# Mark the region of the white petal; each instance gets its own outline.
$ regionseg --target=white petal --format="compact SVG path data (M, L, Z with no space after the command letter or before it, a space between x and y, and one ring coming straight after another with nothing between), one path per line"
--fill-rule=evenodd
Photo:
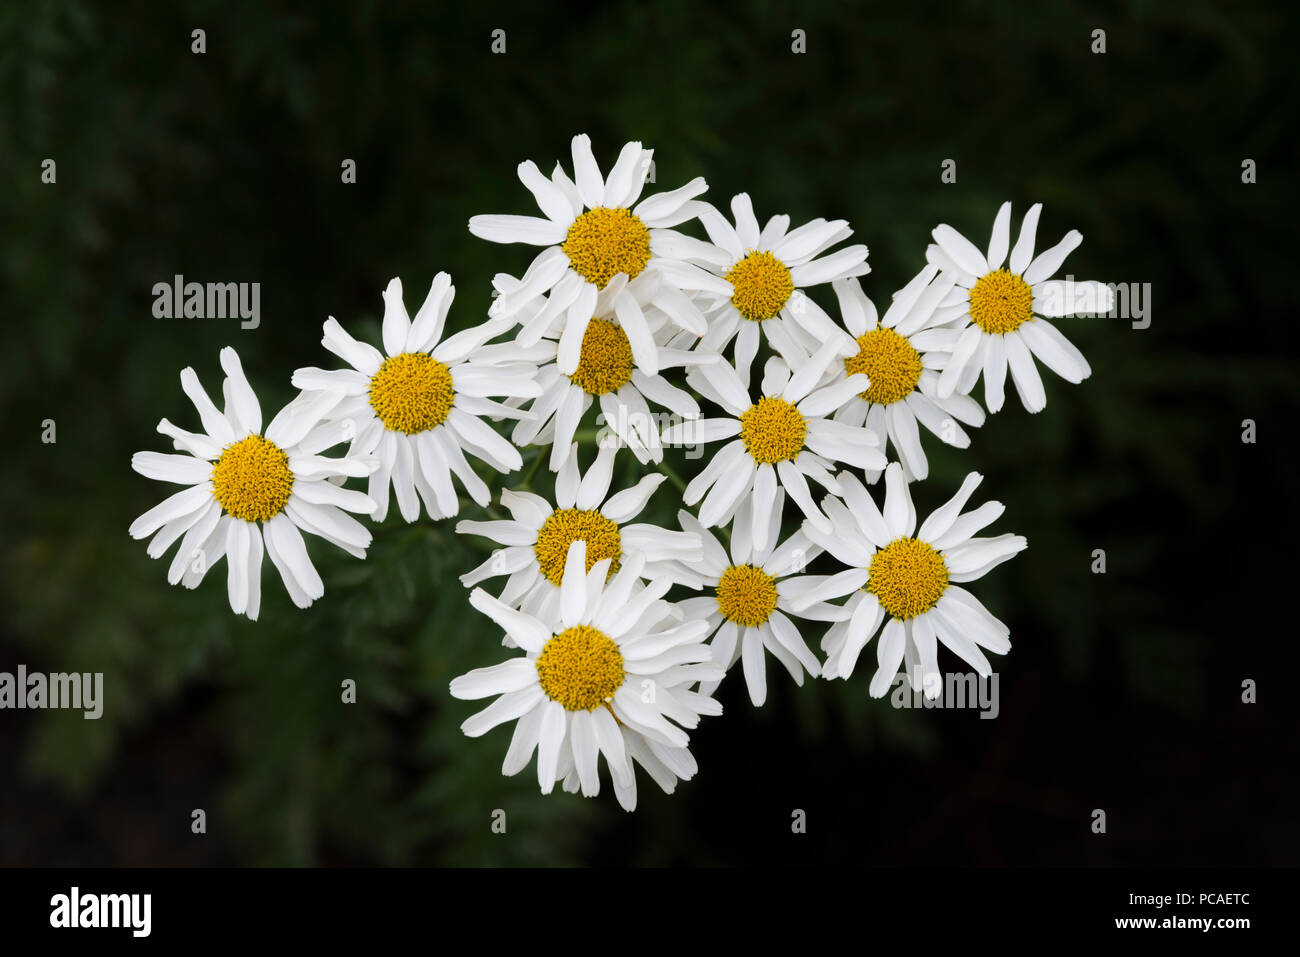
M473 700L518 691L537 683L538 677L534 660L526 657L517 657L492 666L473 670L452 680L449 691L453 697L464 700Z
M382 339L386 353L390 356L399 355L404 349L410 328L410 320L402 298L402 284L400 278L392 278L382 294L385 308L382 324Z
M576 507L583 510L596 510L605 499L609 489L616 450L616 446L608 444L600 447L595 461L581 479L575 498Z
M570 628L578 624L587 608L586 567L586 540L578 539L570 544L561 581L561 614L564 627Z
M534 616L512 608L490 595L481 588L475 588L470 595L470 604L496 622L519 646L527 651L539 653L552 636L551 632Z
M186 367L180 374L182 389L197 409L205 432L223 448L239 438L227 419L217 408L201 385L193 369Z
M755 707L763 706L767 691L766 684L765 658L760 632L754 628L745 628L742 640L742 668L751 700Z
M791 279L797 288L804 288L829 282L845 277L862 275L869 271L869 267L864 265L869 251L866 246L860 244L841 249L812 261L791 268Z
M608 176L605 187L604 204L612 208L625 208L631 205L639 194L643 182L648 172L651 151L643 150L641 142L628 142L622 149Z
M900 467L897 463L891 463L885 471L886 489L885 507L883 516L892 537L911 536L915 527L916 513L911 499L909 487Z
M857 278L836 279L832 285L838 301L843 322L852 336L858 337L875 328L878 321L877 310L863 291Z
M256 533L256 527L249 522L236 520L230 523L227 528L228 597L231 609L237 614L244 614L248 608L250 564L249 560L250 546L249 542L250 535Z
M942 224L931 231L934 239L951 260L962 270L977 277L982 276L989 272L988 262L978 248L948 224Z
M579 134L572 139L571 148L574 167L575 181L584 204L589 208L593 209L604 205L605 191L604 182L592 152L590 140L586 134Z
M534 707L519 717L506 755L502 765L502 775L512 776L522 770L527 765L538 745L543 711L541 707ZM529 667L533 669L533 680L536 680L535 667L529 662Z
M878 667L869 685L869 695L877 698L882 697L889 689L897 675L905 653L906 635L903 624L900 620L892 618L886 623L877 645Z
M544 698L544 693L536 684L524 689L504 694L486 708L475 714L462 723L461 731L469 737L478 737L501 724L520 717L539 705Z
M937 656L937 638L934 621L931 614L927 613L915 617L911 622L912 639L919 657L921 672L920 679L927 698L935 699L942 693L942 676L938 669Z
M550 221L568 227L574 219L574 210L563 190L543 174L532 160L528 160L519 164L517 171L520 181L533 195L540 209Z
M760 230L753 211L751 199L747 193L740 193L733 197L731 207L736 226L736 234L743 249L748 250L756 249L758 243Z
M928 541L937 549L947 550L968 540L1003 514L1005 507L1000 502L990 501L967 513L958 517L945 532Z
M703 202L696 202L693 207L711 242L726 252L734 262L744 257L746 253L734 228L720 212L710 204Z
M696 207L703 204L689 202L695 197L707 190L707 182L701 177L697 177L675 190L658 193L648 197L635 207L634 214L650 228L666 227L680 223L696 214Z
M506 520L477 521L465 520L457 523L455 530L459 534L481 535L503 545L510 546L532 545L536 543L537 530L519 522Z
M1082 243L1082 234L1076 230L1070 230L1058 244L1038 255L1025 271L1022 277L1024 281L1032 286L1054 275L1071 252Z
M1081 314L1105 314L1110 312L1114 304L1113 291L1106 285L1097 281L1079 281L1069 279L1042 281L1033 287L1033 311L1039 315L1051 317L1060 317Z
M406 352L428 352L441 340L447 315L455 295L455 288L451 284L451 277L445 272L440 272L435 275L426 298L412 321L405 347Z
M195 485L174 494L136 518L129 528L129 533L132 538L139 539L149 537L170 522L187 515L195 514L213 500L211 490L205 485Z
M1004 202L1000 208L994 222L988 253L988 266L991 271L997 270L1002 266L1008 251L1010 235L1011 202Z
M1004 400L1004 386L1007 369L1007 349L1005 341L1010 336L998 335L988 335L985 342L983 373L985 393L985 405L990 413L996 413L1002 408Z
M806 416L826 416L838 410L870 387L869 379L865 374L857 373L835 382L830 385L812 392L798 404L799 411Z
M949 530L968 500L982 480L982 474L973 471L968 473L958 491L948 501L933 512L922 524L916 536L923 541L932 544Z
M964 329L950 359L940 375L936 391L939 398L947 398L957 391L963 375L971 364L978 351L984 335L980 327L973 323Z
M883 547L896 537L870 494L858 478L848 473L842 473L839 477L842 497L868 542L877 547Z
M1034 249L1036 230L1042 207L1042 203L1035 203L1025 215L1017 242L1011 253L1008 265L1011 272L1016 275L1021 275L1032 260Z
M1008 364L1018 393L1025 408L1032 413L1040 412L1045 406L1046 399L1043 385L1032 356L1017 331L1005 336Z
M383 355L372 345L358 341L345 331L335 318L331 317L323 324L322 345L329 351L341 358L355 369L367 376L373 376L378 370L384 360Z
M584 796L594 796L599 792L598 759L599 750L591 714L586 711L574 711L570 725L570 743L576 768L581 784L581 791Z
M551 246L562 242L567 234L567 227L543 218L513 215L478 215L469 220L469 230L473 235L485 240L498 243L523 243L540 246Z
M1026 345L1043 364L1069 382L1077 384L1090 375L1091 369L1085 357L1054 325L1042 319L1035 318L1024 323L1017 329Z
M213 463L193 456L145 451L135 453L132 458L132 469L147 478L176 484L195 485L207 482L213 471Z
M227 381L236 414L242 427L252 434L261 434L262 414L257 398L244 373L238 356L233 348L225 347L220 351L220 362L228 377Z
M568 318L565 324L558 343L557 360L557 368L563 375L572 376L580 364L583 341L592 317L585 311Z
M282 576L287 578L286 571L292 576L297 586L308 600L315 600L324 594L324 585L308 555L301 533L285 513L281 513L263 525L268 550L274 547L273 560L278 557L277 565L280 569Z
M786 492L807 518L812 525L824 531L830 532L830 523L813 501L803 474L790 461L782 461L776 464L778 475Z
M720 476L701 504L698 513L700 523L706 527L713 527L723 522L727 516L731 514L740 497L750 492L755 466L754 461L747 456L741 456L735 466Z
M823 374L837 356L840 344L836 339L822 344L808 361L793 371L781 395L785 401L796 404L806 397L817 385Z
M926 478L928 474L928 462L921 444L916 419L906 402L895 402L887 407L889 430L900 459L908 472L918 480Z
M770 464L759 465L755 476L753 496L754 522L753 527L753 546L756 552L763 553L769 546L770 519L773 507L777 499L778 487L776 471Z
M628 785L632 783L632 770L627 756L623 737L613 716L607 708L598 708L591 713L596 740L600 750L605 756L611 775L617 783Z
M630 520L640 513L647 503L649 498L667 476L661 474L645 475L634 487L622 491L609 498L600 510L603 515L618 525Z
M640 306L632 296L624 295L617 298L614 305L620 325L627 337L636 365L650 376L659 372L658 351Z

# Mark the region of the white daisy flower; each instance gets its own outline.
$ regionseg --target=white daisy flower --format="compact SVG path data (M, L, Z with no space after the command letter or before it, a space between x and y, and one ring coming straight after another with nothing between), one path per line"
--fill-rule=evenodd
M970 438L959 423L978 427L986 420L983 408L971 397L957 393L941 399L936 392L939 378L960 333L944 324L935 306L953 290L952 277L940 275L938 267L928 266L895 295L882 318L855 278L833 282L844 323L856 344L856 352L831 366L828 384L852 374L865 374L871 384L834 413L834 420L851 425L865 425L892 445L909 481L928 476L928 460L923 449L918 423L946 443L958 448L969 448ZM880 470L867 470L868 482L877 482Z
M892 462L885 473L886 494L883 514L860 481L847 473L840 474L844 500L827 497L823 503L834 527L830 534L806 523L805 534L850 569L822 579L793 601L794 608L852 593L842 607L851 617L830 627L821 644L828 657L822 668L823 677L849 678L864 646L885 623L877 645L877 669L868 688L872 697L886 694L905 659L912 687L934 699L941 691L936 641L943 644L986 678L993 671L982 649L1002 655L1010 649L1009 630L959 583L974 581L1028 546L1024 536L1007 534L991 537L973 537L1002 514L1004 505L990 501L963 515L962 510L983 476L970 472L956 495L916 528L916 512L900 465Z
M531 444L551 445L550 468L557 471L565 462L581 419L597 400L606 426L643 464L663 461L659 421L667 415L651 412L651 402L684 419L698 418L701 412L694 396L668 382L660 371L675 366L690 366L719 361L717 354L660 346L658 339L666 338L668 318L651 303L661 279L648 271L630 283L620 274L602 289L580 342L577 365L570 374L561 373L559 360L542 366L537 379L542 392L513 430L512 441L519 446ZM647 347L656 354L653 373L641 367L614 304L626 296L641 305L651 339ZM553 350L566 347L562 337L558 345L547 339Z
M595 796L600 790L599 760L602 755L621 800L630 811L636 804L632 761L648 753L670 768L702 714L720 714L721 708L712 698L684 689L684 684L717 678L720 670L708 664L711 652L699 641L707 626L701 621L681 621L671 604L661 600L673 582L663 577L643 585L644 559L639 555L630 555L612 578L610 557L588 566L585 542L575 541L566 557L560 600L548 615L535 615L520 611L476 588L469 602L497 623L524 654L491 667L474 670L451 681L451 695L465 700L497 696L491 705L463 722L463 733L474 738L505 722L518 721L501 771L507 776L520 772L537 752L537 779L544 794L571 773L577 775L583 795Z
M823 310L800 290L841 279L869 274L866 245L855 245L828 252L830 248L853 234L846 221L817 219L789 231L789 215L774 215L760 231L748 194L740 193L731 202L734 225L711 204L696 202L697 214L713 245L682 251L726 280L728 289L705 306L710 328L701 341L702 348L722 353L735 338L735 364L738 370L748 369L759 347L760 329L777 352L788 358L790 352L812 351L833 337L841 342L845 354L852 352L852 343Z
M1003 203L995 220L987 256L948 224L939 225L932 233L937 244L927 248L927 260L954 275L958 289L942 304L960 319L963 331L937 384L940 398L971 391L982 372L987 410L997 413L1003 405L1005 380L1008 368L1024 407L1033 414L1045 408L1046 397L1034 358L1071 383L1079 383L1092 372L1084 356L1045 318L1109 312L1114 303L1111 289L1098 281L1050 280L1068 255L1082 242L1082 234L1073 229L1056 245L1034 257L1034 242L1041 204L1034 204L1025 216L1018 239L1009 256L1011 203Z
M570 375L575 369L586 325L593 316L598 293L618 274L632 281L649 269L668 280L657 287L653 301L674 322L697 335L705 334L705 321L683 290L727 290L723 281L674 254L670 246L685 238L667 228L694 218L693 198L708 189L704 179L698 177L676 190L656 194L638 202L654 155L636 142L625 144L607 179L603 178L594 158L588 136L582 133L571 140L575 178L571 180L558 164L548 180L531 160L518 165L518 177L533 195L546 218L508 215L472 216L468 227L474 236L497 243L523 243L545 247L522 277L493 302L492 316L517 317L524 306L545 295L545 305L529 316L518 336L524 346L536 342L558 318L564 323L559 358L560 372ZM640 305L633 297L619 296L614 303L640 366L651 374L657 370Z
M646 475L633 487L608 495L617 445L603 444L589 470L580 474L576 445L555 478L555 506L533 492L502 490L501 503L510 513L512 519L458 522L457 533L480 535L502 545L482 565L460 577L466 588L495 576L509 576L500 597L505 603L543 617L551 614L559 600L570 547L575 541L585 542L588 570L601 560L610 559L616 571L633 552L642 554L649 577L659 574L659 563L675 559L697 560L704 547L697 536L642 523L627 524L643 510L653 492L666 478L661 474Z
M823 551L799 530L776 547L784 505L784 494L779 488L772 506L764 515L769 527L766 538L773 545L755 550L750 532L752 499L746 499L739 508L729 551L685 509L677 513L682 529L700 536L704 544L703 557L695 562L673 562L668 573L678 582L707 592L704 596L684 600L678 604L687 619L706 620L714 663L728 671L740 659L751 702L756 706L764 705L767 693L766 652L778 660L801 687L805 672L815 677L820 674L820 663L803 639L793 617L815 621L837 621L847 616L840 607L817 601L796 614L790 600L819 579L802 574L808 563ZM699 691L710 696L716 690L717 682L703 683Z
M301 532L317 535L362 559L371 541L371 532L345 512L369 513L375 503L365 494L338 486L346 477L365 477L375 469L374 459L352 454L337 459L318 454L344 440L337 424L321 424L322 418L341 397L336 392L297 398L278 413L263 433L261 408L233 348L222 348L224 410L217 409L191 367L181 371L181 386L198 411L203 432L188 432L162 419L157 431L172 438L177 454L142 451L133 455L132 468L148 478L188 486L134 520L128 532L136 539L154 536L147 549L151 558L159 558L180 538L180 545L168 570L168 582L195 589L212 566L226 557L229 604L234 612L256 620L260 611L263 549L276 567L294 604L303 609L324 594L324 584L308 556Z
M770 523L766 520L781 486L811 522L829 531L829 522L814 501L807 484L810 478L834 494L839 494L839 484L832 473L833 463L840 462L866 469L886 467L879 436L865 427L849 425L826 417L868 386L867 377L859 374L822 388L815 388L838 351L838 344L831 340L792 374L781 358L773 357L767 363L758 401L752 401L736 370L725 362L699 366L688 374L688 384L729 413L728 417L706 418L670 426L661 433L665 444L691 447L734 437L687 486L682 499L688 507L699 502L698 521L707 528L728 524L746 498L754 498L751 514L753 547L761 551L769 545Z
M465 452L484 461L501 473L516 470L523 464L518 449L483 421L484 416L518 418L522 413L488 397L536 397L541 391L536 382L536 353L512 343L483 344L514 325L506 319L489 322L442 339L445 323L455 292L447 273L438 273L420 310L412 321L403 303L401 279L392 279L383 294L385 309L382 327L383 352L351 337L332 316L323 326L323 346L352 366L346 370L303 368L294 373L292 383L308 395L333 391L346 396L333 410L330 418L349 423L355 451L376 456L380 465L370 478L369 493L375 504L373 518L380 522L388 515L390 486L406 522L418 520L421 499L430 519L448 518L459 513L459 497L451 481L453 474L477 504L490 503L490 491L467 460Z

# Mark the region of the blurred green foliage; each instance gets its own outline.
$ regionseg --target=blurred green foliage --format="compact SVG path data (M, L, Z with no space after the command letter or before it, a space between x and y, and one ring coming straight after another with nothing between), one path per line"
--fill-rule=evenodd
M1273 670L1282 640L1250 595L1287 594L1274 565L1231 558L1282 526L1296 407L1291 343L1296 81L1288 45L1296 24L1286 5L1109 3L705 5L687 2L526 8L362 2L312 14L270 4L47 1L0 7L2 279L8 340L0 358L5 458L1 666L105 672L109 708L97 723L73 713L0 714L0 756L18 764L0 804L0 861L11 863L725 863L741 860L1267 862L1295 852L1295 823L1242 804L1279 781L1260 763L1287 720L1279 711L1233 709L1241 677ZM378 340L379 290L396 274L414 298L441 268L458 284L454 324L481 321L494 272L521 272L530 253L473 240L464 225L474 212L531 212L513 169L527 157L548 170L584 130L606 164L628 138L654 146L661 187L705 175L715 204L748 190L759 216L846 217L872 252L865 289L881 304L914 273L939 221L979 238L1002 200L1043 203L1042 242L1079 227L1086 242L1067 264L1076 277L1152 285L1151 328L1111 319L1064 324L1096 370L1079 388L1047 376L1048 409L1031 418L1013 397L964 454L928 441L933 476L916 495L921 511L941 503L970 468L988 476L980 493L1008 504L997 530L1026 533L1031 550L980 583L979 595L1011 625L1016 648L1001 666L1001 718L895 710L867 698L863 680L797 688L772 671L773 700L754 713L734 677L722 689L727 712L694 736L703 772L669 799L645 786L637 815L624 817L611 800L539 795L531 772L500 778L508 730L467 741L457 728L472 708L446 694L450 677L499 658L494 631L469 608L456 576L483 559L482 543L458 538L447 524L387 522L365 563L313 546L328 592L309 612L296 612L268 573L262 621L249 623L230 614L220 572L194 593L173 588L125 530L162 492L129 470L133 450L165 447L157 420L194 421L176 375L189 364L214 388L219 347L235 345L267 410L289 399L291 370L330 362L317 340L328 314ZM262 324L153 319L151 285L179 273L198 281L260 281ZM1123 810L1113 842L1088 844L1086 812L1097 805ZM789 839L790 807L814 808L804 844ZM1190 850L1186 834L1209 808L1222 815ZM666 483L651 516L667 522L677 506ZM209 835L188 834L193 807L209 810ZM1259 445L1239 442L1242 419L1258 421ZM490 833L492 809L508 810L508 835ZM339 704L342 679L357 681L358 704ZM1108 551L1107 575L1089 574L1094 548ZM1258 161L1259 184L1241 184L1244 157ZM494 28L507 30L507 54L488 52ZM343 159L357 161L357 185L340 184ZM57 421L57 445L40 443L42 420ZM807 54L791 54L792 29L807 31ZM206 29L207 53L190 53L192 29ZM958 161L956 185L938 179L945 158ZM57 160L57 184L40 182L45 157ZM1107 31L1106 55L1089 52L1095 28Z

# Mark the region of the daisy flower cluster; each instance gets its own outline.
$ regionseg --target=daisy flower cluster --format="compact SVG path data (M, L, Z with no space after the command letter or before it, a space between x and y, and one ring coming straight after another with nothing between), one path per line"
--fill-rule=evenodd
M306 541L315 537L364 560L373 525L395 512L406 522L446 520L486 557L461 575L469 606L483 615L485 665L450 682L453 698L488 702L461 725L470 738L512 725L501 772L513 776L533 764L540 789L599 794L603 781L624 808L635 808L639 775L669 793L698 771L689 741L701 718L722 713L715 693L736 665L754 707L767 700L769 656L800 686L806 678L849 679L862 670L868 694L881 698L899 679L935 698L952 655L985 677L1010 646L1010 631L977 597L979 579L1027 546L1020 534L983 534L1005 510L997 501L970 504L982 477L972 471L946 503L919 519L912 486L928 477L927 445L971 446L970 432L1003 407L1008 376L1029 413L1046 406L1040 364L1073 384L1090 375L1089 364L1049 319L1111 310L1107 285L1052 278L1081 239L1077 230L1035 254L1040 206L1031 207L1012 246L1010 203L998 210L985 250L941 224L916 273L878 310L861 286L869 258L845 220L758 219L748 194L715 208L700 177L668 189L653 188L653 152L633 141L604 172L583 134L548 176L529 160L516 173L539 215L478 215L468 232L487 242L533 248L517 274L500 272L483 320L449 334L455 287L441 272L412 316L397 278L384 289L379 342L359 338L330 316L320 342L332 360L291 374L298 395L267 423L235 350L222 349L220 408L189 367L179 376L200 431L158 423L174 452L137 452L131 466L145 477L182 487L129 526L154 559L173 552L167 581L194 589L223 557L231 611L256 620L261 607L262 558L269 557L294 605L305 609L325 593ZM665 452L679 449L699 470L681 478ZM674 526L645 520L646 511L677 517ZM857 664L874 639L875 668Z

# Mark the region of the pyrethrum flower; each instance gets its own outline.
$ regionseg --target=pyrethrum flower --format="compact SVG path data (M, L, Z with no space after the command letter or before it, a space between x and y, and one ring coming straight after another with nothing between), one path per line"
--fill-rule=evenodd
M961 333L947 326L935 307L953 289L953 279L939 277L938 267L928 266L895 295L882 318L855 278L833 283L845 325L856 342L857 352L831 365L832 383L852 374L865 374L871 385L839 409L832 418L850 425L864 425L890 442L908 479L924 479L929 472L918 423L947 444L960 448L969 448L970 438L959 423L979 427L986 417L976 400L957 392L941 399L937 393L938 379ZM867 479L874 484L881 472L868 469Z
M667 381L661 370L676 366L690 366L719 361L717 354L661 346L658 341L669 333L667 316L652 305L653 294L662 282L656 273L644 273L629 284L622 275L617 276L600 292L580 344L576 366L571 373L564 373L558 360L541 366L537 379L541 393L515 427L512 438L516 445L551 444L550 468L558 471L569 454L578 425L593 402L598 402L605 427L633 452L640 463L663 461L659 416L650 409L650 401L685 419L699 418L700 410L694 397ZM651 340L646 347L655 353L654 372L642 368L614 305L617 300L628 295L641 306ZM556 350L559 346L551 340L542 339Z
M703 548L698 536L641 523L627 524L643 510L653 492L666 478L661 474L645 475L636 485L610 496L609 489L617 446L609 442L599 449L596 459L584 475L580 473L576 445L556 477L555 506L533 492L502 490L501 503L511 514L511 520L459 521L457 533L481 535L505 547L493 551L487 561L460 578L466 588L494 576L509 576L500 597L504 603L544 617L552 613L561 596L560 589L567 570L566 558L574 541L584 542L588 570L601 560L609 559L616 571L631 553L642 553L649 576L659 574L658 563L675 559L698 560Z
M466 459L467 452L503 473L518 469L523 461L518 450L483 421L484 416L518 418L521 412L489 397L534 397L540 394L534 353L513 343L483 344L512 326L506 319L486 323L441 340L455 290L447 273L438 273L423 304L412 321L403 305L401 280L393 278L383 293L385 308L382 328L383 352L350 336L332 316L324 323L322 345L352 367L341 370L303 368L294 373L293 384L309 395L330 391L345 396L330 412L331 419L349 423L355 451L376 456L379 466L370 478L369 493L375 504L373 518L380 522L387 516L391 486L403 518L410 523L419 517L421 499L430 518L439 519L458 515L460 501L451 479L453 474L478 505L490 503L490 491Z
M1081 352L1044 318L1110 312L1114 300L1108 286L1096 281L1050 280L1070 253L1083 241L1081 233L1073 229L1056 245L1034 257L1034 242L1041 204L1034 204L1025 216L1018 239L1009 256L1011 203L1003 203L995 220L987 255L949 225L939 225L932 233L937 244L927 248L927 260L954 275L958 289L942 304L967 321L937 384L939 397L969 393L982 373L984 379L986 407L996 413L1003 406L1005 381L1008 369L1024 407L1033 414L1045 408L1046 397L1034 358L1068 381L1078 384L1092 372Z
M868 386L867 377L857 374L824 388L815 388L839 349L832 340L792 373L778 356L768 361L758 401L753 401L735 369L725 362L699 366L688 375L689 383L731 415L677 424L662 431L664 443L691 446L733 438L686 487L682 500L690 507L699 502L698 521L707 529L729 523L744 500L753 497L751 533L755 549L767 548L770 528L767 518L781 486L812 523L829 530L828 520L815 503L807 485L810 478L835 495L840 487L831 470L835 461L870 470L886 467L878 435L861 426L852 426L826 417Z
M657 287L653 302L677 324L699 336L705 332L705 320L683 290L726 290L726 283L675 254L671 244L685 239L668 228L694 218L693 198L708 189L704 179L697 177L678 189L639 200L654 154L636 142L626 144L606 179L593 158L589 137L582 133L572 140L574 179L570 179L558 164L549 180L531 160L518 165L519 179L531 192L545 218L509 215L472 216L468 227L474 236L497 243L521 243L545 247L518 282L512 283L493 304L493 317L526 319L518 337L523 345L533 344L559 320L562 324L559 371L570 375L576 368L579 346L593 314L598 294L619 274L632 281L649 269L668 280ZM614 304L641 367L651 373L657 371L640 305L630 296L618 296ZM520 311L542 295L546 304L525 316Z
M784 493L778 489L773 506L763 518L768 524L768 547L755 549L750 535L752 499L746 499L738 511L729 551L685 509L677 513L682 529L700 536L705 547L700 561L670 563L668 574L680 583L706 591L702 597L684 599L678 605L687 618L707 621L714 664L728 671L740 659L751 702L756 706L764 705L767 692L766 655L770 653L801 687L805 672L815 677L820 674L820 662L809 648L791 616L809 621L838 621L848 615L839 607L818 601L795 613L790 600L816 581L803 570L822 550L800 530L776 547L784 505ZM703 683L700 692L712 695L716 682Z
M261 568L264 549L276 567L294 604L304 609L324 593L324 584L308 556L301 532L317 535L363 559L372 534L346 512L369 513L375 504L365 493L341 488L334 481L371 474L375 461L356 454L332 459L318 454L344 440L337 424L321 424L322 417L339 399L339 394L326 392L309 398L301 396L276 415L263 433L261 408L233 348L222 348L219 359L227 377L223 382L224 410L218 410L190 367L181 372L181 386L199 413L203 432L187 432L162 418L157 431L170 437L178 454L142 451L133 455L132 468L147 478L187 486L133 521L128 532L136 539L154 536L147 549L151 558L159 558L180 538L180 544L168 570L168 582L195 589L212 566L226 558L229 603L233 611L257 619L261 602Z
M959 583L973 582L1026 547L1026 539L1020 535L974 536L1003 513L1003 504L990 501L963 515L962 510L983 477L970 472L955 496L916 527L916 512L900 465L892 462L885 474L886 493L883 513L857 478L842 473L843 501L828 497L823 503L834 527L829 534L807 523L804 534L850 568L824 579L794 600L793 607L851 594L844 607L851 617L830 627L821 644L827 656L822 676L849 678L865 645L885 623L877 645L877 668L868 688L873 698L886 694L904 660L912 687L934 699L941 691L936 642L943 644L986 678L993 671L982 649L1001 655L1010 649L1009 630Z
M465 700L498 696L492 704L462 723L464 733L474 738L507 721L518 720L501 772L507 776L520 772L537 752L537 776L542 793L550 793L557 782L574 773L585 796L595 796L600 790L599 759L603 756L620 801L629 811L635 807L634 759L657 775L659 765L693 770L693 761L681 763L678 753L690 743L685 729L696 728L700 715L720 713L721 707L709 697L686 689L685 684L720 678L720 669L708 665L710 651L700 640L707 627L703 621L683 621L662 598L673 583L664 577L643 585L644 556L632 554L611 578L612 559L604 557L589 567L585 542L576 541L567 552L560 599L549 614L535 615L517 610L477 588L470 595L470 603L497 623L524 654L491 667L472 671L451 681L451 695Z
M800 351L813 352L832 337L841 342L847 354L851 347L843 333L818 305L798 290L869 273L866 245L853 245L829 252L830 248L853 234L846 221L817 219L789 231L790 216L774 215L760 231L748 194L740 193L731 200L734 225L713 206L697 201L698 216L713 246L686 250L699 264L719 274L729 286L723 295L703 294L709 326L700 347L721 353L735 339L735 364L738 370L748 369L759 347L760 331L785 358Z

